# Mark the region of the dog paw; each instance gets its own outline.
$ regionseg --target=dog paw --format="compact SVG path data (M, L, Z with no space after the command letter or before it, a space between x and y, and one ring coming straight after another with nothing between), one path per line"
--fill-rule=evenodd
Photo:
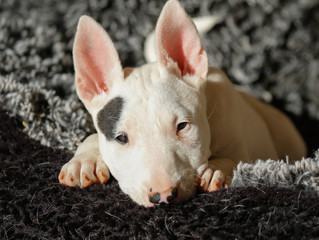
M228 188L231 182L231 177L226 175L220 170L215 170L215 171L208 167L202 174L199 180L198 186L200 190L206 192L210 192L218 190L224 188Z
M75 187L73 186L87 187L95 183L103 184L107 182L110 177L109 170L107 166L102 159L97 160L85 154L81 154L76 156L62 167L58 178L60 183L68 186Z

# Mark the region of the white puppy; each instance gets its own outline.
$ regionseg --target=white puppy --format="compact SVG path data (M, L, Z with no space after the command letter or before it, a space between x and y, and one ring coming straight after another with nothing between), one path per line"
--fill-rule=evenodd
M80 145L73 158L63 166L58 179L64 185L86 187L94 183L105 183L110 177L109 170L118 182L122 190L140 205L149 206L163 202L167 203L178 200L184 200L195 194L197 188L203 191L212 191L228 186L231 180L232 172L239 162L253 162L257 159L285 159L287 155L292 159L299 159L306 155L306 147L300 135L287 117L276 109L244 93L237 91L227 78L224 73L213 67L208 67L206 52L202 48L196 27L176 0L169 0L164 7L156 26L157 62L132 69L123 69L116 50L107 33L91 18L86 16L80 17L74 44L75 83L78 95L93 118L97 133L90 136Z

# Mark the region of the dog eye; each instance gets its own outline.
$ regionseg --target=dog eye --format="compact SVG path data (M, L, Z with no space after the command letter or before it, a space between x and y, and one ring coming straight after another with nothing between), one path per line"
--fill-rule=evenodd
M129 142L128 136L125 134L120 134L120 135L116 137L116 141L121 144L123 145Z
M179 123L177 126L177 131L181 131L182 130L187 126L188 122L181 122L183 123Z

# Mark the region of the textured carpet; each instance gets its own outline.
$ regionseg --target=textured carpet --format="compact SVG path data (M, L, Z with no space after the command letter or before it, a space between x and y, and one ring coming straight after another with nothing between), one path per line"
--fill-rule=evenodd
M154 208L144 208L133 203L125 194L121 192L116 181L112 179L106 185L95 185L85 189L65 187L57 183L58 172L63 163L72 156L69 152L46 147L31 139L19 130L20 122L8 117L4 111L0 111L0 156L1 162L0 183L0 239L107 239L118 238L125 239L129 238L142 239L182 239L197 238L204 239L208 238L221 239L271 239L311 239L319 236L319 197L301 190L262 186L258 188L248 187L231 188L210 194L200 193L188 201L159 206Z
M121 192L115 180L101 186L93 186L87 189L68 188L58 184L57 175L62 165L69 160L78 143L93 131L90 118L75 94L73 82L72 44L78 18L85 13L92 16L106 28L119 52L123 66L137 66L144 63L143 54L143 42L148 33L155 27L156 20L165 1L127 1L121 0L113 1L5 0L0 2L0 107L0 148L0 239L99 239L108 237L119 238L190 238L285 239L309 239L319 237L318 178L319 156L314 154L318 148L319 124L319 0L281 1L277 0L261 1L247 0L205 1L186 0L181 3L192 16L219 14L223 20L201 39L210 59L210 64L222 68L234 82L248 88L256 96L275 105L284 111L292 118L305 138L311 157L292 165L282 162L271 161L240 165L235 172L232 188L209 194L200 193L186 202L146 209L135 204Z

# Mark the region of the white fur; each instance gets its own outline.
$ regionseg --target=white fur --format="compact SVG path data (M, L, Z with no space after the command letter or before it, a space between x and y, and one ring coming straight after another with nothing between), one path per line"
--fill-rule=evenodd
M154 193L161 193L161 202L167 202L173 188L178 189L178 195L175 200L185 200L195 194L196 188L206 191L213 191L229 185L233 171L239 162L252 162L258 159L279 159L289 155L291 159L299 159L306 154L305 144L288 118L272 107L260 102L252 97L235 89L224 73L213 67L208 68L206 54L201 48L198 35L193 24L176 0L170 0L164 8L158 23L156 32L158 39L159 61L133 69L122 70L115 48L107 35L90 17L84 17L80 21L75 43L75 57L79 57L75 65L77 86L77 91L93 118L97 133L91 136L81 144L73 159L62 168L59 178L60 182L69 186L79 185L83 187L96 183L104 183L109 179L109 170L120 184L121 189L140 205L153 206L150 196ZM115 136L126 133L129 139L129 143L121 144L115 140L108 140L99 127L98 115L105 105L116 97L121 97L124 101L122 112L116 125ZM95 42L108 44L105 49L111 50L100 53L94 46ZM184 122L188 123L185 128L178 131L177 125ZM105 69L100 67L100 59L106 63ZM175 42L176 34L182 42ZM174 20L175 13L179 17L178 22ZM112 69L111 77L109 73L106 69ZM86 50L92 48L92 53ZM89 54L89 58L82 54ZM86 68L92 75L88 75ZM96 69L97 73L91 70ZM87 90L91 85L92 89Z
M197 29L199 34L203 34L207 32L212 29L215 25L221 22L222 18L219 14L215 16L204 16L192 19ZM156 51L154 51L155 47L155 31L152 31L147 37L144 43L144 56L147 62L150 63L155 62L157 58L156 55Z
M127 101L118 126L118 131L129 132L130 143L124 146L114 142L109 142L97 127L101 154L112 174L119 182L121 189L137 202L147 206L151 205L148 200L148 194L150 187L155 191L161 191L179 183L180 191L184 192L182 199L186 199L195 193L198 176L197 170L201 165L206 164L207 160L210 155L209 146L210 139L209 128L206 115L206 99L202 97L202 89L195 89L179 79L157 63L153 63L134 70L125 81L117 84L112 93L113 96L122 95ZM176 137L176 122L191 121L191 125L183 135ZM96 125L96 115L92 115ZM183 140L178 140L180 136Z

